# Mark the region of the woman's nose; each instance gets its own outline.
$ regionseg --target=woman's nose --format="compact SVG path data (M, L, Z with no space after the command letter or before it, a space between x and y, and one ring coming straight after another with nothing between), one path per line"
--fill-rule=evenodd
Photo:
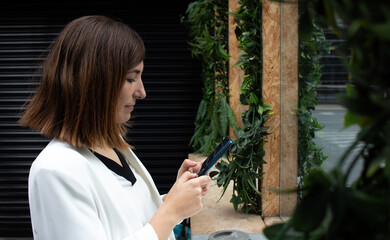
M142 81L140 81L140 83L139 87L135 93L136 94L136 98L141 99L147 98L146 97L146 92Z

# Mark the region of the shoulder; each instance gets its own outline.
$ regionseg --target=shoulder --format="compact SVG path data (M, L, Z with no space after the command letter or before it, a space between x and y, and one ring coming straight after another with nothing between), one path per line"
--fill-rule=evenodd
M92 153L88 154L88 149L84 148L80 148L80 149L72 147L71 145L65 142L57 140L52 140L41 152L34 161L31 167L30 171L30 175L36 174L37 172L46 171L62 173L68 173L72 175L77 174L84 174L86 169L90 167L90 163L88 163L92 160Z

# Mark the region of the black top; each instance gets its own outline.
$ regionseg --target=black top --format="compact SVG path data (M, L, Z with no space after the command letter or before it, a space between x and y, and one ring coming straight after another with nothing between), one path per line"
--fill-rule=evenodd
M128 180L129 181L134 185L136 181L136 179L133 173L128 164L121 153L116 149L114 148L115 153L117 154L121 162L122 166L121 166L111 159L104 156L96 152L92 151L94 155L102 161L106 166L108 168L112 171Z

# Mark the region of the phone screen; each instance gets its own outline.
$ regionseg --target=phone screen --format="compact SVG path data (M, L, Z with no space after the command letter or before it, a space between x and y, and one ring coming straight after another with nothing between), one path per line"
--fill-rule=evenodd
M226 137L217 147L207 158L203 163L199 172L198 175L201 176L207 173L211 168L226 152L229 149L233 142L229 137Z

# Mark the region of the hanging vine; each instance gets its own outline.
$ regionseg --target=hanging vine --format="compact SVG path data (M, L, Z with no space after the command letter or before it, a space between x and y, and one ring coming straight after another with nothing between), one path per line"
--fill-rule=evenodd
M202 66L202 73L201 77L204 85L202 99L200 103L195 121L195 129L193 137L191 139L190 144L197 153L206 154L210 153L228 133L230 125L234 129L236 129L236 121L233 113L227 102L228 96L228 66L229 56L227 52L228 44L228 0L199 0L189 4L185 15L182 20L189 28L190 39L189 43L193 57L200 59Z
M243 105L249 105L249 109L242 114L243 127L238 129L236 133L237 139L234 143L231 149L231 153L232 157L226 162L222 161L216 166L219 171L211 173L210 176L214 177L217 181L218 186L223 187L222 197L230 183L233 180L233 193L231 201L236 211L240 208L243 212L260 214L262 213L261 202L261 180L263 177L263 168L265 151L264 146L266 142L266 136L270 134L265 124L272 113L272 106L264 103L262 95L262 42L261 19L262 9L261 0L240 0L240 6L235 13L233 13L237 26L235 30L236 36L239 42L239 48L243 51L237 64L243 71L245 75L241 90L240 100Z
M307 25L307 21L312 21L312 29L309 33L300 35L299 50L299 92L298 115L298 187L302 188L304 176L310 172L314 168L321 166L323 161L327 159L323 152L323 148L314 142L315 132L322 130L324 126L320 125L313 113L318 103L317 89L321 84L321 71L322 67L320 63L321 56L329 53L330 42L326 40L323 30L316 25L309 17L312 13L307 11L313 11L312 7L307 6L304 2L299 5L300 9L299 18L299 27L301 34Z

